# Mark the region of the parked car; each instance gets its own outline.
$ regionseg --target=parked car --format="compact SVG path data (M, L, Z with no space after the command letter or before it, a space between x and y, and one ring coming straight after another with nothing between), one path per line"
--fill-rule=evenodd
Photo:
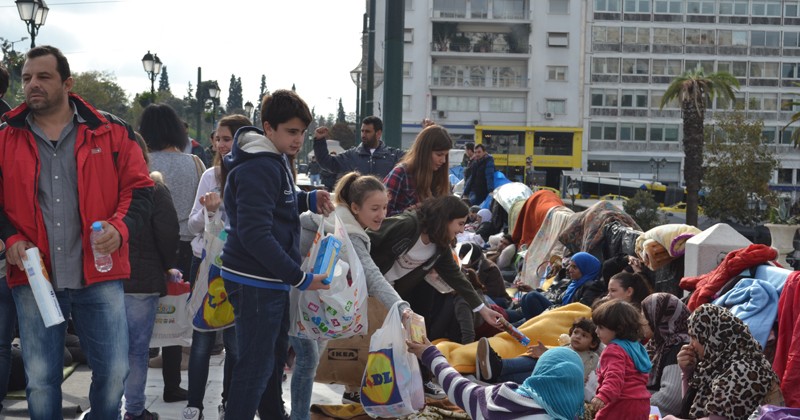
M605 195L600 197L599 200L612 201L626 201L630 198L627 197L615 194L607 194Z
M687 206L685 202L678 202L671 206L659 207L659 210L666 212L679 213L686 213L686 206ZM700 206L698 206L698 214L703 214L703 208Z

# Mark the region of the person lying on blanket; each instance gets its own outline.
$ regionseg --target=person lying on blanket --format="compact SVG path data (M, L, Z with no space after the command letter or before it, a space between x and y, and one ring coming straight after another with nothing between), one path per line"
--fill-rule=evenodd
M473 420L498 418L539 419L559 419L570 420L583 415L583 384L584 372L582 360L573 350L565 347L554 348L542 354L532 373L521 385L511 382L485 386L472 382L453 369L443 355L424 337L421 343L407 341L409 351L415 354L433 373L451 401L466 411Z

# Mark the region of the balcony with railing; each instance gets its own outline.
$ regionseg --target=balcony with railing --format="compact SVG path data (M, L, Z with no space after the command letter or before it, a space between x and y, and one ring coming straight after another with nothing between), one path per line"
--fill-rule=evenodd
M431 45L431 52L445 54L460 53L501 54L530 55L532 49L529 43L530 31L530 24L505 25L502 32L488 32L467 24L460 24L452 22L433 22L433 41Z

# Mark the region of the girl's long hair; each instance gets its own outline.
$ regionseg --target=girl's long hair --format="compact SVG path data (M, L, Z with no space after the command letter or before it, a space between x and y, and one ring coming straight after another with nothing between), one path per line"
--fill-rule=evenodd
M459 198L453 195L448 195L426 199L421 205L417 211L421 231L427 234L432 243L444 247L449 247L451 239L448 232L448 225L453 220L466 217L469 211L468 206Z
M231 135L235 137L236 131L242 127L252 125L251 121L246 116L239 114L235 114L226 116L219 120L218 126L226 127L230 130ZM220 197L224 197L224 190L227 177L229 170L222 165L222 157L217 150L215 152L213 162L215 169L215 177L220 190Z
M425 128L419 133L410 149L401 160L400 164L405 164L414 181L417 195L420 202L432 197L438 197L450 194L449 169L449 155L445 162L438 170L434 171L432 165L433 152L442 151L449 151L452 147L452 140L445 128L437 125L433 125Z

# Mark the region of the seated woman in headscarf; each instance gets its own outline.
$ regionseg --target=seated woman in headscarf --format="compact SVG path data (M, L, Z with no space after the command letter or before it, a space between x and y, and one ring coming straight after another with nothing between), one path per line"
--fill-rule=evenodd
M606 294L606 288L600 276L601 264L597 258L587 252L578 252L571 257L566 269L568 276L553 283L547 291L534 290L520 298L519 309L507 311L509 316L509 321L513 323L521 323L540 314L550 307L578 302L591 307L596 299Z
M410 351L420 359L422 363L433 371L451 401L466 411L472 419L520 418L536 420L556 419L563 420L572 420L583 414L583 385L584 373L581 358L573 350L563 347L551 348L540 357L531 375L520 385L513 382L508 382L487 386L477 384L464 377L449 365L447 360L425 337L423 343L407 342Z
M678 363L683 371L685 392L681 414L682 418L746 419L762 404L782 404L777 376L764 355L760 346L750 333L748 327L731 313L728 309L710 304L704 304L696 309L689 318L688 324L689 344L683 346L677 356ZM664 420L677 418L673 416L666 416Z
M682 400L682 389L681 370L677 363L677 355L683 345L689 343L688 328L688 320L690 312L684 303L674 295L667 293L656 293L646 297L642 302L641 307L644 317L647 322L645 337L650 339L645 346L653 366L648 379L647 387L651 394L650 404L659 407L662 415L679 414Z

